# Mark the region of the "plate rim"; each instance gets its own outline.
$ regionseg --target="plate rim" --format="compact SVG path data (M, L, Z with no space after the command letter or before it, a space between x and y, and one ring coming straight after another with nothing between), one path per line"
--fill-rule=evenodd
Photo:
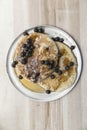
M50 27L50 28L54 27L58 29L59 30L60 30L66 34L70 37L72 37L70 38L74 41L78 48L80 53L81 61L81 68L78 80L77 81L74 86L69 87L69 88L66 89L62 92L66 92L61 96L59 96L56 98L51 99L51 100L47 98L47 100L45 99L40 99L32 97L31 96L26 94L21 90L16 86L18 85L15 85L12 79L10 74L9 73L8 60L10 52L10 51L15 43L18 39L19 37L20 39L20 37L23 33L24 31L17 36L12 43L9 48L8 51L6 59L6 70L8 74L8 76L11 82L18 91L19 91L24 95L30 98L31 100L36 101L45 102L54 101L59 99L63 97L69 93L69 92L73 90L74 87L76 87L77 83L78 85L79 80L81 77L82 72L83 68L83 60L82 53L80 47L74 38L66 31L59 27L53 25L49 25L47 24L45 25L39 25L31 27L30 28L25 30L26 31L28 31L34 29L34 28L39 26L40 27Z

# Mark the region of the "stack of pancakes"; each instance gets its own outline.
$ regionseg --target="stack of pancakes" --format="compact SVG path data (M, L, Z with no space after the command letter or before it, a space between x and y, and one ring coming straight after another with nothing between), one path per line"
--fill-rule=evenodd
M15 68L16 73L19 77L19 75L25 79L29 82L31 82L38 85L45 90L55 91L59 90L63 90L66 88L70 87L74 82L76 78L76 74L77 64L76 59L71 49L66 45L62 42L56 40L56 41L45 34L35 32L31 33L32 34L22 36L21 40L19 42L17 47L15 51L14 60L14 61L17 60L18 62L18 63ZM22 78L21 79L22 82Z

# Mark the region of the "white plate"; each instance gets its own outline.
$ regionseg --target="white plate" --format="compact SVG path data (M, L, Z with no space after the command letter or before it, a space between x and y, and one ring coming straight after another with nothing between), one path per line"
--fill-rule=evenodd
M13 60L13 58L14 52L17 46L18 42L23 34L22 32L16 39L15 39L10 48L8 52L6 65L7 69L7 72L11 81L17 89L25 95L35 100L42 101L52 101L60 98L71 91L76 85L80 77L82 69L82 58L81 53L78 46L77 45L75 41L71 36L61 29L57 27L48 25L43 25L45 26L39 26L43 28L44 28L45 32L46 33L50 35L48 36L55 37L53 36L58 36L64 38L64 43L70 47L70 46L74 45L75 47L75 49L73 51L74 55L76 56L78 65L77 72L77 76L75 81L72 86L71 86L65 90L64 91L56 92L52 92L51 94L39 93L33 92L22 85L22 84L19 80L14 72L14 70L11 65L11 64ZM28 29L29 34L30 33L33 32L33 31L35 27Z

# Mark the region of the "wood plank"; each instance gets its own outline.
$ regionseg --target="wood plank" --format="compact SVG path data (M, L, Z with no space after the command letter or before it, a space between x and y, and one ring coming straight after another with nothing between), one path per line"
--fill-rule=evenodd
M87 7L87 1L85 0L30 0L11 0L5 1L7 0L1 0L0 3L0 30L1 28L0 35L0 89L0 130L55 130L87 130L87 96L86 98L87 92L87 79L86 81L87 75L87 61L86 63L87 57L87 17L86 13ZM50 102L49 103L35 102L29 99L16 90L11 83L8 78L8 76L6 72L6 57L8 49L10 46L15 37L26 29L33 26L37 25L41 25L44 24L48 24L55 25L63 29L73 36L77 42L80 47L82 51L84 62L84 66L82 75L80 80L76 87L68 94L62 98L56 101Z

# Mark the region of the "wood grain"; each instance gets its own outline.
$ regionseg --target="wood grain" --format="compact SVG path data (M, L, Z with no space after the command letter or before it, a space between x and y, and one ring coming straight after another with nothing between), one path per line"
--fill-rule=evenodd
M0 55L0 130L87 130L87 75L87 23L87 14L86 16L87 8L87 0L6 0L0 0ZM26 97L16 90L10 82L7 75L6 70L6 57L8 49L10 46L12 42L15 37L26 29L33 26L37 25L41 25L43 24L48 24L55 25L61 28L62 28L73 36L82 50L83 59L84 61L83 72L80 80L76 87L68 94L62 98L56 101L47 103L36 102L32 101Z

